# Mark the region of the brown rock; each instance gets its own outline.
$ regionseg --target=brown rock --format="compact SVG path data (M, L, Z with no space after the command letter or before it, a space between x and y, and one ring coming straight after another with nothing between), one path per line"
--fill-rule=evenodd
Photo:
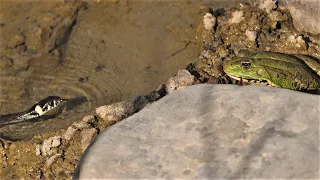
M42 16L38 21L40 23L46 26L50 26L53 27L57 26L57 24L61 22L62 18L63 17L61 17L57 14L50 12L45 12Z
M94 119L94 116L90 115L86 116L81 120L87 123Z
M60 156L61 158L61 154L56 154L52 156L51 156L45 163L47 167L50 167Z
M12 58L4 57L2 56L0 59L0 70L3 70L9 68L13 65L13 59Z
M193 84L194 82L194 76L188 71L184 69L185 70L179 70L177 75L173 77L169 78L169 79L166 85L166 89L168 93L170 93L178 89L183 88L187 86L189 86Z
M25 37L21 34L17 34L13 36L10 40L7 45L9 48L13 48L18 46L24 43L25 39Z
M117 122L131 115L145 106L148 102L148 101L145 97L141 96L139 96L128 100L116 103L109 105L98 107L96 110L97 115L108 122Z
M28 30L28 31L26 34L26 40L27 50L30 51L34 52L39 50L42 48L44 48L45 44L48 40L50 36L50 31L51 31L49 27L42 27L38 25L32 25Z
M81 129L90 127L90 124L86 123L88 122L80 121L76 121L78 122L74 122L72 125L77 129Z
M62 137L64 138L62 139L67 139L65 140L69 141L77 130L77 129L72 126L70 126L67 130Z
M73 17L67 17L67 18L61 21L55 28L49 41L46 46L46 50L47 52L51 51L56 48L64 44L67 40L71 31L70 30L75 21L75 18Z
M41 148L41 154L44 156L52 154L53 151L52 150L51 152L52 148L60 146L61 142L61 136L56 136L49 138L44 141Z
M92 128L88 129L83 129L81 132L81 146L83 151L85 151L85 150L90 143L93 138L97 135L97 130L95 128Z

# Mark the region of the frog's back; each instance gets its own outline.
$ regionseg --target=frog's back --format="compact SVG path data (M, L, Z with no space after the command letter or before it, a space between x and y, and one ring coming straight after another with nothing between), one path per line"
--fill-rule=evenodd
M312 56L301 54L297 54L293 55L295 56L302 60L315 72L316 72L317 75L320 76L320 60Z
M291 85L292 86L293 86L298 90L308 90L315 91L320 90L320 65L319 61L315 58L310 56L299 54L292 55L288 54L273 52L260 52L262 53L258 53L254 56L257 58L266 58L274 60L280 60L287 68L288 74L285 74L285 77L282 78L282 86L280 85L282 87L288 86L289 89ZM295 81L294 84L290 83L291 82L284 79L288 78L286 77L291 78L295 77ZM289 68L293 66L298 66L299 68ZM289 77L291 75L295 75L291 77ZM294 69L299 69L298 71ZM279 76L279 74L276 75ZM284 68L286 67L281 67ZM282 71L285 72L287 71Z
M269 81L276 86L279 87L298 90L310 90L312 91L320 89L320 63L318 63L316 59L309 56L303 55L293 55L281 53L264 51L265 52L261 52L253 53L249 56L255 63L257 65L264 69L265 72L267 72Z
M276 61L280 61L290 63L297 65L301 65L305 66L306 65L300 58L293 55L281 53L276 52L262 51L264 52L259 52L252 55L252 58L257 59L271 59Z

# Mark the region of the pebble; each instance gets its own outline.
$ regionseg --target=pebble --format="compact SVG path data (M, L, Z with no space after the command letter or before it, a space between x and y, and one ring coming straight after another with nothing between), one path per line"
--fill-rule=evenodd
M91 128L89 129L85 129L81 131L81 146L83 151L85 151L85 150L88 146L93 138L97 135L97 130L95 128Z
M206 13L203 18L203 22L205 30L212 31L216 23L216 18L210 13Z
M256 41L257 36L257 32L248 30L247 31L246 29L245 34L248 38L249 41L254 41L252 42Z
M93 119L94 119L94 116L90 115L86 116L81 120L88 123L89 122Z
M45 162L45 164L48 168L49 167L60 157L61 157L61 154L56 154L52 156Z
M41 145L39 144L37 145L36 146L36 155L39 156L41 155Z
M276 2L278 1L275 0L263 0L259 5L258 7L262 10L264 10L268 13L270 13L272 10L273 9L277 8Z
M185 70L179 70L176 76L172 77L170 77L166 85L166 90L169 94L181 88L183 88L187 86L189 86L193 84L195 80L193 75L188 71L184 69Z
M242 11L235 11L232 13L232 17L233 18L229 19L229 22L230 24L242 22L240 21L244 20L243 13Z
M63 135L63 137L62 135L63 139L67 140L68 142L70 140L77 130L77 129L72 126L71 125Z
M75 122L71 125L74 126L76 128L81 130L81 129L90 127L90 124L86 123L88 122L80 121L76 121L78 122Z
M62 137L60 136L55 136L50 138L46 140L45 139L41 147L41 155L46 156L46 155L50 155L52 152L52 148L60 146ZM36 153L40 154L39 153L39 151L38 153L36 148Z

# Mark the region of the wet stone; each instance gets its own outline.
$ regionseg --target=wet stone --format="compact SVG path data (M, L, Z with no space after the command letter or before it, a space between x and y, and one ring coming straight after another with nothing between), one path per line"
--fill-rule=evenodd
M12 58L14 63L13 64L12 69L13 67L15 71L27 71L30 66L30 61L33 59L28 56L26 56L15 53L15 54L10 55L10 58Z
M104 65L98 65L95 67L95 71L98 72L102 71L105 67Z
M75 18L71 16L69 17L67 17L60 22L55 28L52 33L49 40L46 45L46 51L49 52L56 48L57 48L67 42L68 38L70 34L71 30L70 28L74 25L75 21Z
M81 77L77 80L81 83L84 83L88 81L89 78L86 76L85 77Z
M7 45L9 48L13 48L20 45L24 43L25 39L25 38L22 34L18 34L14 36L13 36L10 41L9 41Z
M2 56L0 58L0 70L4 70L11 67L13 64L13 59L11 58L6 57Z
M46 42L49 40L50 34L51 31L49 27L42 27L38 25L34 24L32 24L28 30L26 34L26 41L27 49L28 51L35 52L39 50L44 47Z
M43 13L41 18L39 19L38 20L39 23L45 26L53 27L57 26L61 21L62 19L63 18L58 15L52 12L48 11Z

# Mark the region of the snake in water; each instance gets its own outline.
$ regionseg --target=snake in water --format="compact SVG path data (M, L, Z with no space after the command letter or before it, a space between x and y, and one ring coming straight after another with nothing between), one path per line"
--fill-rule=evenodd
M63 102L65 102L69 100L67 99L63 99L57 96L50 96L46 98L33 105L32 107L27 110L20 113L5 115L0 116L0 125L5 125L17 123L38 118L44 115L54 109L56 109L56 107Z

